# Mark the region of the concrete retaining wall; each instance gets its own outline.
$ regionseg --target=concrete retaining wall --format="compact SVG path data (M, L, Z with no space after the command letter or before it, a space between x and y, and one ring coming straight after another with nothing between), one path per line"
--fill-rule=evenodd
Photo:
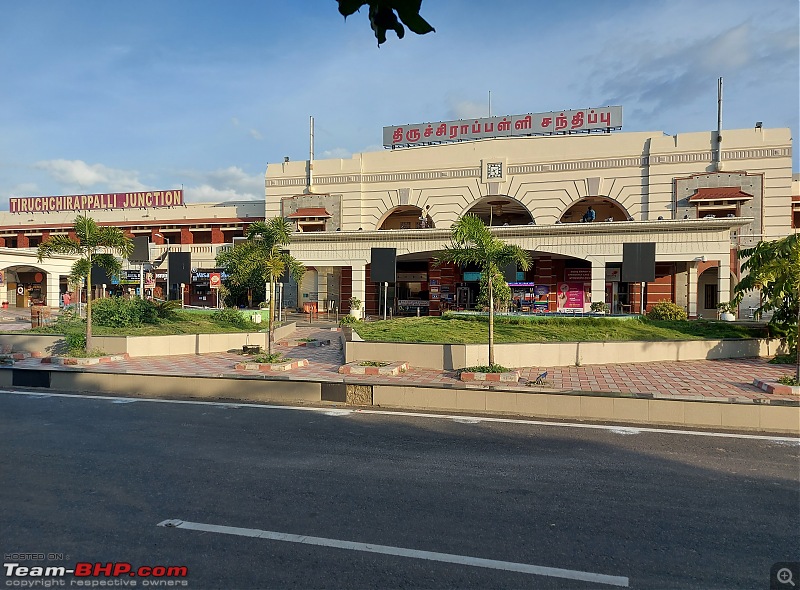
M321 403L321 383L264 379L258 376L252 378L242 377L233 379L221 377L166 376L157 375L98 373L100 372L0 369L0 387L15 387L15 372L21 371L41 377L49 376L49 387L41 385L36 386L60 391L97 393L135 397L178 399L182 398L203 399L223 399L256 402L299 403Z
M109 354L128 354L133 357L152 356L163 356L223 352L234 349L241 349L244 344L259 345L266 349L268 342L266 332L251 333L203 334L194 334L163 336L93 336L93 346ZM51 352L52 347L63 340L62 336L32 334L0 334L0 343L12 345L14 351ZM296 324L292 322L275 329L275 341L285 338L296 330Z
M373 385L373 404L377 406L422 410L493 413L501 413L541 418L679 426L691 428L704 427L771 432L800 435L800 407L794 406L731 403L727 402L693 401L537 393L519 393L494 391Z
M593 365L598 364L676 361L769 356L776 353L780 346L779 340L755 339L636 342L566 342L495 344L495 362L508 367ZM346 363L357 360L408 361L411 367L451 370L486 364L488 356L488 346L484 344L426 344L348 341L346 345Z

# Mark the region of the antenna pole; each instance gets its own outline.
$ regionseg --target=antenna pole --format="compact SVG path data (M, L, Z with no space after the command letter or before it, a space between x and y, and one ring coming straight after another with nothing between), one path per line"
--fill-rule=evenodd
M722 157L722 136L721 132L722 128L723 93L723 77L718 77L718 95L717 124L716 147L716 171L719 172L722 167L721 163Z
M313 116L310 116L310 143L309 162L308 185L308 191L311 192L313 184L313 173L314 151L314 120Z
M490 117L492 116L491 97L491 90L489 90L488 93L488 116Z

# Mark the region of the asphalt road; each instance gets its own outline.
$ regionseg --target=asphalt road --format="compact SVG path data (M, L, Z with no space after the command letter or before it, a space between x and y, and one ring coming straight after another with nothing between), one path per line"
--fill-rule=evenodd
M631 588L768 588L772 563L800 558L800 446L796 442L646 432L635 429L592 429L329 410L278 409L191 403L165 403L0 393L0 548L7 563L44 567L89 562L127 562L137 566L187 566L186 588L612 588L626 578ZM121 587L161 580L125 577L94 579ZM19 553L54 553L53 559L19 559ZM182 528L156 526L169 518L191 523ZM6 576L2 585L16 584L35 579ZM212 525L242 529L213 530Z

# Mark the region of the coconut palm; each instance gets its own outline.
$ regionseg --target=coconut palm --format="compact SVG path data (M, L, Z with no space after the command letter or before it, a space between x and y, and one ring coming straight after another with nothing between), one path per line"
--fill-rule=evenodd
M103 268L109 276L118 275L121 269L121 262L114 254L127 258L133 252L133 241L119 228L111 226L99 226L94 219L80 214L75 220L73 225L74 237L62 234L52 235L38 246L38 261L56 254L78 255L79 259L74 263L68 280L72 284L82 285L85 278L87 287L86 324L86 351L92 351L92 319L91 309L92 295L91 270L93 266Z
M502 274L502 269L511 264L515 264L524 271L530 269L531 257L527 251L517 246L507 244L492 234L490 230L478 216L471 214L467 214L459 219L451 228L451 245L436 256L437 263L449 262L463 267L469 264L478 265L486 279L488 296L489 331L488 354L489 366L494 365L494 306L493 283L497 274Z
M287 272L299 283L305 271L305 266L282 249L289 243L292 231L291 224L280 217L263 222L259 221L250 225L247 232L247 240L236 244L233 248L224 252L217 256L217 265L226 269L227 281L233 285L246 288L248 292L248 299L252 302L252 292L257 288L269 282L269 323L268 354L272 354L273 331L275 312L274 306L275 294L275 282Z

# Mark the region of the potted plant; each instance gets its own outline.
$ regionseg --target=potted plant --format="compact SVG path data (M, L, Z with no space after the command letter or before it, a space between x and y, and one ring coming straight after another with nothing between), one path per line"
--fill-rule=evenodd
M593 313L602 314L606 314L609 312L610 308L608 304L604 302L597 301L597 302L592 302L590 308Z
M349 301L350 307L350 315L360 320L362 316L362 302L359 298L355 297L351 297Z
M735 321L735 314L737 310L737 306L731 302L722 302L717 306L719 311L720 316L720 320L725 321Z

